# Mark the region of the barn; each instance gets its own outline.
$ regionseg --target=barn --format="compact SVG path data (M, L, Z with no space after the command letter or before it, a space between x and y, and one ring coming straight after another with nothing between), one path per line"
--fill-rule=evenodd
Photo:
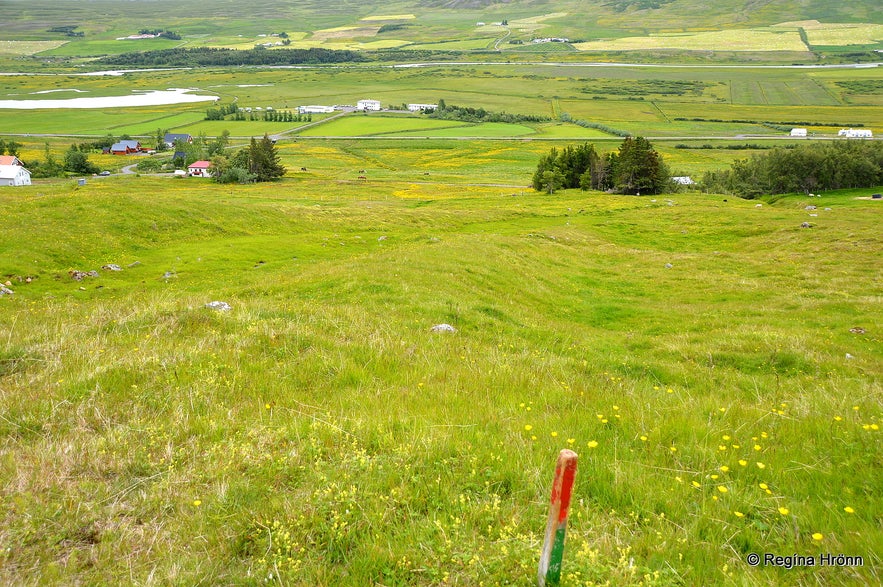
M0 186L14 186L31 185L31 174L23 165L21 161L16 156L8 155L0 156Z

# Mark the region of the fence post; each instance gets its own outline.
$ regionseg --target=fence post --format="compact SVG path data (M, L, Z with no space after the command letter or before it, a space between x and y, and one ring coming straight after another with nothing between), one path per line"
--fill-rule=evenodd
M570 450L564 449L559 452L551 495L551 500L543 547L539 564L538 577L538 587L555 586L560 583L567 519L577 465L577 454Z

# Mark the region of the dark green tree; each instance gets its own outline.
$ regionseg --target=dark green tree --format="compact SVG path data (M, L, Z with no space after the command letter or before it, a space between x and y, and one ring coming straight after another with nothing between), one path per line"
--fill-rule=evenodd
M5 148L6 154L18 157L19 153L19 149L23 146L19 143L18 143L13 140L9 140L6 144Z
M644 137L626 137L620 147L612 169L613 186L618 192L626 194L657 194L666 190L670 183L670 177L667 167L660 156Z
M541 157L532 178L532 186L535 191L546 191L545 174L555 169L558 161L558 150L553 147L548 154Z
M554 166L542 172L540 179L540 186L543 191L547 191L549 194L553 194L556 189L559 189L565 186L566 178L565 174L557 167Z
M216 137L214 141L209 142L206 149L209 156L212 157L219 155L223 155L224 151L228 145L230 134L229 130L224 129L220 135Z
M71 147L66 151L64 161L64 171L76 174L89 174L98 173L99 168L89 161L87 155L77 149L75 145L71 145Z
M252 136L248 151L248 170L250 174L254 175L257 181L270 181L283 176L285 172L284 166L282 166L278 152L272 140L266 133L260 141L255 140Z
M165 140L165 135L168 131L165 129L157 128L155 135L155 149L158 153L167 150L168 146Z

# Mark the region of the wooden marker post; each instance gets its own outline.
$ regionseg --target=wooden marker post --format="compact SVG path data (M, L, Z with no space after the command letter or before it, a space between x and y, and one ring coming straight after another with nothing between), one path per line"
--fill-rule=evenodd
M560 581L568 513L577 466L577 454L570 450L564 449L559 453L551 496L551 501L543 548L539 564L538 577L538 583L539 587L559 585Z

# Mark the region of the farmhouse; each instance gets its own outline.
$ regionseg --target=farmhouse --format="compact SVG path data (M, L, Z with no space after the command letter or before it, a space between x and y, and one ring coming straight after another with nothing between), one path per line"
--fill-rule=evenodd
M311 114L330 113L334 112L334 106L310 105L305 106L298 106L297 110L299 114Z
M7 165L9 164L0 164L0 186L16 186L31 185L31 178L30 173L26 168L19 164Z
M366 111L381 111L381 102L377 100L372 100L368 99L366 100L358 100L356 108L357 110Z
M110 149L111 154L118 155L126 155L134 153L140 153L142 149L140 142L135 140L125 140L113 144Z
M196 161L188 166L188 171L191 176L206 177L210 176L209 168L211 167L211 161L199 160L201 161Z
M168 147L174 147L176 142L190 144L194 140L190 134L185 134L165 133L163 140Z
M795 137L806 137L807 135L807 129L803 128L792 128L790 132L790 136Z
M842 129L838 132L838 136L843 136L847 138L872 138L873 134L871 130L865 129L853 129Z
M407 107L409 111L414 112L419 112L432 110L433 111L437 109L438 105L436 104L408 104Z
M695 185L695 181L689 176L672 176L672 181L680 185Z

